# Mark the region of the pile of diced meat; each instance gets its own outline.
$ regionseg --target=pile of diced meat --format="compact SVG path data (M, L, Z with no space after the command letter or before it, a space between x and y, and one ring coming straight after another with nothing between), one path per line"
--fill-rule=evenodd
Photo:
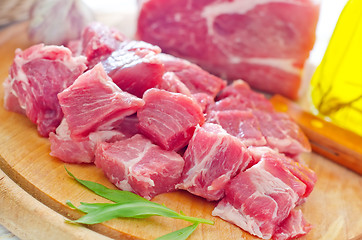
M164 52L187 59L208 71L231 81L240 78L248 82L253 88L268 92L281 94L290 98L297 98L301 88L301 77L304 63L308 57L315 41L315 34L319 13L319 1L313 0L188 0L187 2L178 0L141 0L137 31L137 37L141 40L160 46Z
M85 28L81 39L69 43L68 47L36 45L23 51L18 49L8 77L4 83L5 93L5 108L25 115L36 124L40 135L49 138L51 145L51 155L67 163L94 163L120 189L134 192L148 199L160 194L181 189L218 203L212 214L232 223L260 238L289 239L306 234L311 228L296 207L304 202L313 189L316 179L314 172L297 159L301 153L310 151L309 142L296 124L285 114L276 112L269 101L261 94L254 91L243 80L238 80L227 86L225 81L208 73L190 62L162 53L159 47L140 41L127 39L118 32L96 23Z

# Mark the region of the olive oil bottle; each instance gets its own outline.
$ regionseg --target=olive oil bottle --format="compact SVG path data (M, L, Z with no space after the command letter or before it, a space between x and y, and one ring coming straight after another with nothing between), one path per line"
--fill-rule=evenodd
M317 68L311 80L311 98L316 111L321 116L344 128L348 129L362 136L362 0L349 0L341 13L323 58L320 64Z

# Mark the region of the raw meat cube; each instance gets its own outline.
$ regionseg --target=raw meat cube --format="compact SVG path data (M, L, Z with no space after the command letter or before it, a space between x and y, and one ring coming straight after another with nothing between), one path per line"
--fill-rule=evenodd
M223 80L205 71L198 66L186 60L179 58L166 54L161 53L157 55L158 58L165 66L166 71L175 73L178 78L190 89L191 93L206 93L214 97L216 96L218 92L226 86L226 82Z
M234 82L223 89L218 96L218 100L225 100L231 96L231 106L228 106L228 108L235 107L233 108L238 109L236 104L240 102L247 107L253 109L258 109L271 112L275 110L274 109L270 101L262 94L258 93L251 89L249 85L245 81L239 80L234 81ZM223 105L225 107L228 105L224 102Z
M206 112L207 108L211 105L215 103L214 98L210 95L206 93L195 93L191 95L194 97L192 98L194 98L201 108L203 112Z
M277 178L281 180L291 188L298 196L299 197L297 202L303 197L306 191L307 186L298 178L285 166L285 162L280 158L277 158L275 155L266 153L262 157L261 161L263 162L263 166L266 171L270 173Z
M258 163L262 158L264 154L276 154L277 156L280 155L276 150L269 148L271 147L263 146L249 146L248 149L248 151L252 159L249 164L249 168L250 167Z
M145 198L150 199L159 194L175 190L175 185L180 181L181 175L184 165L184 159L176 152L164 150L154 144L148 139L139 134L131 138L112 143L99 143L96 150L96 158L95 162L96 166L101 168L112 183L122 190L131 191Z
M284 169L280 160L262 160L258 163L244 172L240 173L230 181L225 190L225 197L219 203L212 213L214 216L218 216L236 225L252 234L264 239L268 239L273 236L277 228L289 215L291 211L296 205L300 195L292 189L302 189L303 185L305 190L305 185L289 172ZM294 183L296 185L291 188Z
M300 87L302 68L315 42L315 32L319 14L319 6L318 1L310 0L209 0L189 0L186 5L183 1L175 0L150 0L142 2L138 19L137 35L139 39L160 46L164 52L179 57L185 58L214 74L228 80L242 79L248 82L254 88L264 91L283 94L288 97L297 98Z
M130 116L127 116L117 125L116 129L120 131L128 138L140 133L138 127L139 122L138 118L136 114L134 114Z
M64 162L71 163L89 163L93 162L95 157L94 153L96 148L96 144L100 142L113 142L125 138L125 135L121 132L117 130L112 130L98 131L90 133L89 136L79 140L75 140L70 137L70 132L66 121L63 119L61 123L56 130L56 133L51 132L49 135L50 146L51 150L50 155L58 158Z
M266 141L260 130L259 122L253 114L249 111L229 110L223 111L211 111L207 116L207 122L219 124L224 129L230 134L234 136L239 138L241 142L242 142L247 146L262 146L266 145Z
M218 96L218 99L221 99L232 96L239 96L252 94L256 93L250 88L250 85L246 82L240 79L234 81L223 89ZM259 94L255 96L261 96L261 94Z
M189 140L190 140L197 125L202 125L204 122L204 117L200 106L191 98L183 94L178 93L174 93L154 88L146 91L143 97L145 103L144 107L137 112L137 115L139 119L139 125L140 131L158 145L167 150L173 150L177 151L186 146Z
M42 43L31 47L23 51L19 49L16 50L14 60L10 70L8 79L4 82L5 88L5 106L8 110L18 112L25 112L26 115L32 122L37 124L39 135L46 137L58 127L63 117L63 113L61 109L56 95L72 84L79 75L81 75L86 68L85 63L86 59L83 57L72 57L71 51L65 47L55 46L44 46Z
M285 221L280 224L276 230L275 234L273 235L273 239L276 240L282 240L293 239L301 237L305 235L312 229L311 225L307 223L303 217L302 212L301 210L295 210L293 209L290 214Z
M310 144L307 138L296 123L290 117L284 113L277 113L270 102L264 95L251 90L249 85L242 80L234 81L231 85L224 88L218 96L220 100L208 106L207 111L207 117L208 121L220 124L232 135L237 136L237 132L243 134L244 132L249 134L253 133L254 138L251 138L249 142L243 142L248 146L259 146L266 145L283 153L295 156L303 152L311 152ZM262 137L258 136L260 132ZM225 114L221 112L226 111Z
M124 41L109 57L102 62L106 72L112 79L122 90L130 93L138 97L142 97L144 92L148 89L156 87L162 82L162 78L165 72L165 68L161 61L156 57L160 50L158 47L141 41Z
M224 190L226 185L232 177L234 177L238 171L243 171L249 163L250 159L245 146L235 137L230 135L218 125L210 123L206 123L201 127L197 127L193 136L189 143L184 155L185 163L185 167L183 173L183 179L181 183L177 185L177 188L186 190L194 194L205 198L208 200L220 200L224 195Z
M203 112L205 112L207 107L212 104L214 103L214 97L206 93L201 92L192 94L191 92L186 86L183 82L181 82L174 72L167 72L163 75L162 80L162 81L157 87L157 88L176 93L181 93L187 96L191 97L198 103L201 108Z
M69 87L62 92L58 94L59 101L70 130L72 139L80 139L87 136L92 132L100 130L111 130L117 127L124 117L134 114L134 113L145 104L143 100L123 91L115 85L105 72L101 64L98 64L92 69L83 74Z
M253 110L253 115L258 119L261 131L266 140L269 147L276 149L280 152L288 154L292 156L297 155L303 152L310 152L311 148L310 144L307 138L299 127L287 114L283 113L276 113L278 112L271 113L263 111L257 110Z
M119 47L120 43L127 39L126 37L116 30L108 27L100 23L95 22L89 25L83 30L81 39L80 40L80 46L78 49L77 53L83 55L87 57L87 64L88 68L92 68L101 61L104 60L111 55L111 53ZM76 45L74 48L76 49Z
M305 165L301 163L297 162L292 159L285 156L280 156L281 160L286 168L295 176L306 185L306 190L304 194L298 203L298 205L304 202L305 199L309 196L312 191L317 180L317 176L314 171L309 168ZM276 156L272 156L270 157L274 157Z
M253 102L246 98L236 97L227 97L210 104L207 108L207 113L211 112L212 111L222 111L235 110L239 110L244 111L257 108L253 103Z
M157 87L157 88L172 92L179 93L181 93L188 96L191 96L191 92L190 91L183 82L181 82L179 78L172 72L165 72L163 76L162 75L162 80Z
M13 93L12 94L11 86L10 77L7 77L3 83L4 91L4 108L10 111L25 115L26 115L25 109L22 108L19 103L18 97Z
M288 171L306 185L306 189L299 194L300 198L297 204L301 204L309 195L312 191L317 180L317 176L312 170L302 163L300 163L268 147L249 147L248 150L251 157L253 159L249 165L250 166L257 163L263 159L269 159L272 161L277 160L283 163L283 168L288 169Z

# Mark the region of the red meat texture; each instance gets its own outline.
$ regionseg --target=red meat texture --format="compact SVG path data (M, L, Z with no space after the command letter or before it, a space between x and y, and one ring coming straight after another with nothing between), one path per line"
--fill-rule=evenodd
M184 159L176 152L164 150L154 144L148 139L138 134L131 138L111 143L101 143L97 146L95 162L96 166L102 168L111 182L121 189L134 192L145 198L150 199L158 194L168 192L175 189L175 185L179 182L184 165Z
M23 113L34 123L37 124L39 135L47 137L50 132L54 132L57 127L60 123L63 117L63 113L58 102L57 95L74 82L79 75L81 75L86 68L85 63L86 59L82 56L74 57L69 49L59 46L46 46L39 44L31 47L23 51L19 49L16 50L14 60L9 72L9 76L5 82L5 108L11 111Z
M291 98L297 98L301 83L302 68L315 42L315 32L319 14L319 5L313 0L190 0L186 5L183 1L173 0L149 0L142 2L138 19L137 32L138 39L158 45L168 54L187 59L216 75L229 80L242 79L248 82L252 87L263 91L282 94Z
M18 49L8 77L4 83L5 109L25 115L37 125L41 136L49 137L51 148L50 155L68 163L81 163L94 164L101 169L113 184L122 190L131 191L150 200L157 195L181 189L215 203L216 207L212 214L232 223L254 235L266 239L290 239L306 235L311 227L295 207L304 203L312 191L317 179L315 173L299 160L300 153L310 152L310 145L307 138L295 122L286 114L276 112L270 102L263 94L255 92L246 81L238 80L226 86L226 81L206 71L187 60L162 53L160 47L145 42L126 39L121 33L97 22L85 28L81 38L67 44L71 50L65 47L36 45L22 51ZM232 70L226 74L233 75L237 67L243 69L248 64L262 72L260 68L271 67L267 60L278 52L283 59L291 59L300 66L310 43L306 40L310 35L297 40L294 35L304 33L305 29L294 30L286 37L275 24L275 17L268 17L271 26L270 32L278 31L267 40L271 45L289 40L304 46L301 51L293 51L289 43L274 53L258 47L259 56L253 55L253 46L239 38L243 47L233 48L222 39L220 34L230 34L232 39L241 34L238 29L228 29L226 23L233 20L228 11L232 3L251 8L249 12L232 14L236 18L243 18L238 24L245 24L245 31L252 31L247 21L256 20L251 26L262 24L263 19L255 20L255 14L276 12L279 20L284 16L277 7L294 11L301 8L302 13L310 13L314 11L307 0L258 1L256 5L246 1L189 1L196 14L194 17L207 13L202 21L195 22L195 28L201 31L192 37L197 41L201 37L210 42L209 49L201 48L191 41L179 42L179 53L188 50L199 63L208 58L216 62L207 68L223 74L219 69ZM161 2L172 14L177 8L184 9L186 5L177 5L175 1L147 0L140 15L139 33L145 37L156 29L141 32L145 20L151 18L150 14ZM230 64L229 59L234 52L243 56L243 63ZM262 40L255 33L247 36L258 43ZM153 35L163 39L164 29L158 27L158 33ZM282 75L286 72L273 65L273 70ZM183 17L181 13L172 17L171 23ZM226 49L222 57L216 43ZM252 60L256 58L265 58L262 64ZM289 14L286 18L298 19L298 15ZM268 78L269 83L263 85L279 85ZM314 19L307 19L305 25L309 26ZM179 33L166 26L176 37ZM165 50L172 51L172 46L166 45ZM228 64L230 68L223 68L221 63ZM205 37L212 33L212 38Z
M194 99L182 94L169 92L164 90L154 89L150 89L144 94L143 98L145 102L145 106L140 110L138 111L137 115L139 119L139 127L141 132L163 148L167 150L173 150L177 151L186 146L192 136L197 125L202 125L204 122L204 116L201 108Z

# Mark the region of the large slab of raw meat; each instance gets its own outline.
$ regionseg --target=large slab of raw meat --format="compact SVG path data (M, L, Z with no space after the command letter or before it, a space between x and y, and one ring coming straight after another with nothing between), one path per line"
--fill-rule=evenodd
M231 80L242 79L248 82L254 88L273 93L279 93L291 98L296 98L300 87L302 67L314 44L316 26L319 14L319 6L315 0L191 0L186 2L177 0L149 0L142 2L138 20L137 35L139 39L158 45L167 53L190 60L212 73Z

